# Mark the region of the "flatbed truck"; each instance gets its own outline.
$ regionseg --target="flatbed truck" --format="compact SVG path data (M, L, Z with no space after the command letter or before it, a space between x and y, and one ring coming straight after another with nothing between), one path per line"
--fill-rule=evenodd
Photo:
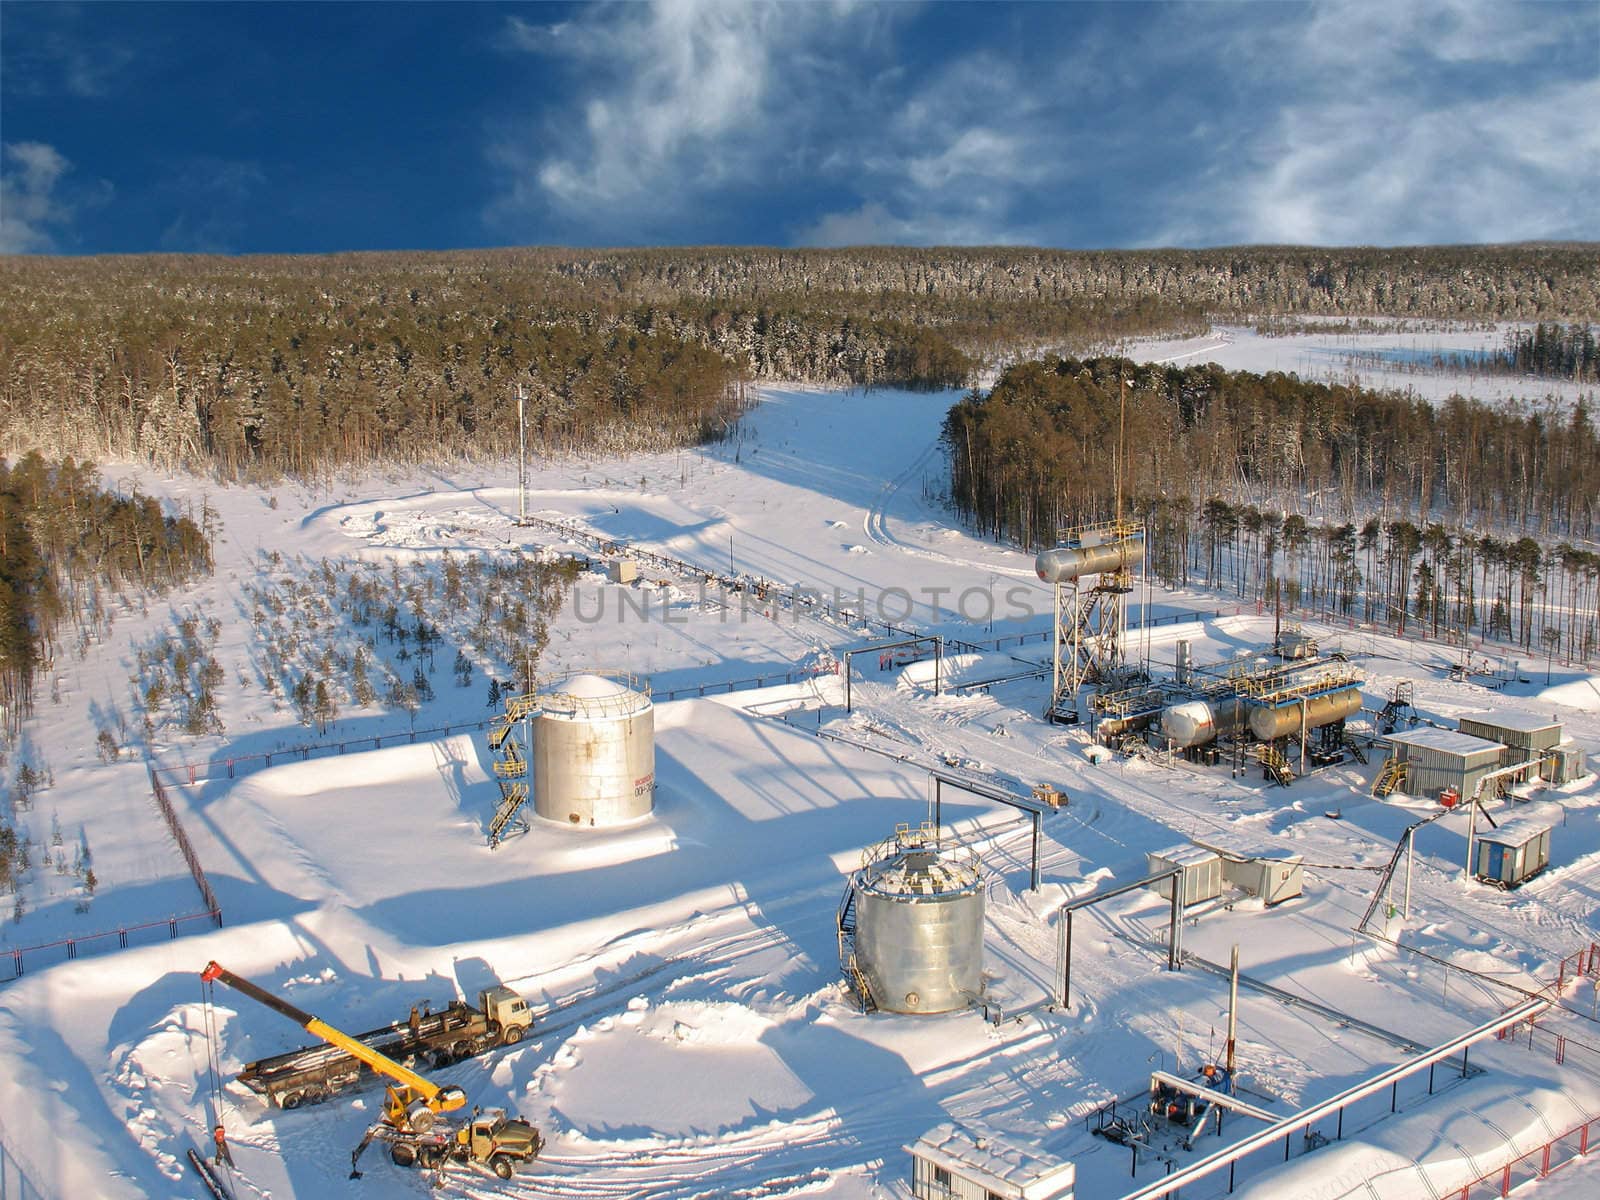
M454 999L442 1010L434 1011L428 1006L413 1007L408 1018L356 1036L355 1040L389 1059L436 1069L495 1047L518 1043L532 1028L532 1014L525 1000L510 988L496 986L479 992L478 1007ZM323 1042L248 1063L237 1078L269 1104L288 1109L321 1102L374 1076L371 1068L343 1048Z

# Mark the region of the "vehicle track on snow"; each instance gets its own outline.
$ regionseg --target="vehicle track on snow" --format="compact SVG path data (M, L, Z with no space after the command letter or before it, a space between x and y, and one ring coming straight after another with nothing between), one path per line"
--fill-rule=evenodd
M936 439L921 451L905 470L883 485L863 519L863 534L875 544L926 560L991 572L995 574L1030 579L1034 577L1033 569L991 563L981 559L958 557L905 542L895 537L889 529L887 510L906 485L919 475L938 451L940 442Z

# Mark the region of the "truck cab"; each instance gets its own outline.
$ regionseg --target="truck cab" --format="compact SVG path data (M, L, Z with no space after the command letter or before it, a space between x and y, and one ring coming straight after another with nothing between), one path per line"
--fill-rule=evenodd
M480 991L479 1006L485 1017L499 1027L501 1044L511 1044L521 1040L531 1027L533 1018L527 1002L512 989L502 986L498 986Z
M457 1134L457 1141L471 1160L486 1165L500 1178L510 1178L517 1167L537 1157L543 1147L543 1138L534 1127L522 1120L508 1118L503 1109L475 1110L471 1119Z

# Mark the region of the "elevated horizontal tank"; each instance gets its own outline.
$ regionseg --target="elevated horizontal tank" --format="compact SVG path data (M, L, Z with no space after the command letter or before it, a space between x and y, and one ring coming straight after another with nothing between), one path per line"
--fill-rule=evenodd
M1041 552L1036 558L1036 572L1040 580L1052 584L1086 575L1098 574L1133 565L1142 559L1144 548L1143 532L1134 534L1097 545L1055 548Z
M538 816L564 824L591 827L616 825L648 815L654 808L654 707L646 689L630 687L629 683L595 674L579 674L542 692L533 723L534 808Z
M1361 709L1361 694L1358 688L1351 687L1310 698L1303 702L1286 703L1276 707L1252 706L1249 716L1249 725L1253 735L1264 742L1298 734L1302 728L1302 710L1305 729L1314 729L1351 716Z
M1245 727L1247 716L1244 701L1237 696L1213 700L1192 700L1170 706L1161 713L1160 727L1162 734L1171 741L1174 748L1182 749L1205 744L1219 737L1236 733Z
M935 842L914 839L894 844L887 855L862 867L852 879L856 908L855 959L878 1009L894 1013L933 1014L963 1009L982 992L984 895L981 870L974 859L940 849Z

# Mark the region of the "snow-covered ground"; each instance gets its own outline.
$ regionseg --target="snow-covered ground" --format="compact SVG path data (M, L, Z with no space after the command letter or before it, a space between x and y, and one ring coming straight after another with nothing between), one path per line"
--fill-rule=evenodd
M1185 366L1211 362L1233 371L1293 373L1306 380L1412 392L1435 402L1456 395L1490 404L1520 401L1537 404L1553 397L1565 404L1596 393L1593 385L1547 378L1436 369L1435 359L1453 361L1504 349L1507 325L1455 325L1447 323L1376 322L1393 327L1385 332L1350 332L1338 327L1343 321L1330 321L1328 332L1268 336L1249 326L1217 326L1202 337L1138 340L1121 350L1138 361L1163 361Z
M1491 806L1555 823L1552 870L1511 894L1461 881L1465 817L1444 817L1419 834L1409 917L1390 917L1387 932L1431 959L1352 935L1403 828L1434 807L1422 799L1370 797L1374 765L1343 764L1280 788L1218 768L1089 757L1087 735L1039 720L1049 683L1033 677L935 697L928 663L884 669L869 655L846 714L838 677L657 705L657 811L643 822L603 832L545 825L490 851L484 833L499 796L481 734L403 739L407 716L348 705L323 740L352 742L343 754L247 770L243 759L316 739L261 687L246 587L309 573L324 558L437 569L445 556L583 545L541 527L516 526L515 464L266 491L139 476L142 489L217 510L225 528L214 578L159 605L123 612L106 640L58 663L60 700L44 699L8 769L27 756L54 777L16 822L53 855L87 845L100 886L86 898L73 873L35 865L21 919L3 924L0 953L73 936L83 952L29 951L21 978L0 987L0 1196L186 1197L198 1192L182 1154L207 1138L209 1036L198 971L212 958L344 1029L360 1030L499 981L521 990L542 1014L529 1041L434 1073L478 1102L522 1111L550 1140L535 1167L505 1184L484 1173L451 1173L437 1191L450 1196L907 1197L907 1143L949 1118L1078 1164L1079 1197L1109 1200L1163 1174L1157 1156L1130 1180L1128 1151L1088 1135L1083 1118L1106 1100L1142 1092L1153 1068L1189 1072L1221 1051L1228 983L1206 970L1165 971L1166 901L1142 891L1078 913L1069 1009L1054 1009L1058 908L1071 897L1144 874L1146 854L1188 839L1276 846L1305 856L1306 895L1266 911L1250 900L1191 913L1185 949L1220 964L1237 942L1248 978L1363 1019L1372 1030L1251 986L1241 994L1240 1065L1253 1100L1283 1114L1332 1095L1406 1056L1396 1039L1433 1045L1489 1019L1524 989L1550 982L1562 957L1600 938L1600 782L1589 780ZM950 395L769 389L736 440L706 450L617 461L546 463L531 472L530 513L705 566L807 587L856 611L974 641L1047 629L1050 600L1025 555L969 536L930 498L941 478L935 443ZM1048 781L1072 799L1042 819L1040 891L1030 893L1031 823L1016 810L946 789L943 821L987 869L986 1011L925 1018L857 1013L839 987L835 908L863 848L930 815L929 768L950 763L1018 793ZM1372 1114L1340 1144L1275 1168L1271 1154L1240 1167L1251 1196L1306 1197L1305 1173L1352 1182L1378 1171L1385 1199L1459 1188L1508 1145L1524 1146L1600 1109L1600 1058L1512 1041L1473 1049L1483 1074ZM667 690L794 670L874 639L870 631L677 577L614 585L586 572L552 628L543 670L625 667ZM225 736L157 747L163 763L239 756L239 775L169 789L225 914L169 940L165 920L199 908L195 887L153 807L143 764L100 762L94 732L131 707L134 652L189 612L218 616ZM222 1098L240 1197L427 1195L427 1178L370 1156L363 1181L346 1181L345 1159L382 1100L372 1088L294 1112L267 1108L234 1082ZM1409 679L1423 715L1438 720L1490 708L1551 716L1600 757L1598 681L1572 674L1496 692L1447 678L1447 650L1362 630L1318 628L1325 649L1342 648L1366 670L1369 707ZM1273 622L1198 593L1156 595L1156 611L1206 614L1137 641L1159 671L1185 636L1202 663L1260 651ZM308 1038L272 1011L219 987L214 1018L222 1074ZM470 687L452 686L447 648L416 729L484 720L484 662ZM997 679L1049 660L1040 641L950 659L955 679ZM1564 1198L1600 1185L1582 1164L1530 1192ZM1600 1025L1562 1012L1550 1029L1600 1047ZM151 922L124 950L88 934ZM1594 994L1568 988L1567 1006L1587 1012Z

